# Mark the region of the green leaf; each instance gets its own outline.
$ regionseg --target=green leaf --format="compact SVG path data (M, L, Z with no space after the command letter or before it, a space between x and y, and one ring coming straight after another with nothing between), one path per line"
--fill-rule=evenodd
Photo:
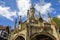
M60 19L58 17L55 17L51 19L56 23L59 28L60 28Z

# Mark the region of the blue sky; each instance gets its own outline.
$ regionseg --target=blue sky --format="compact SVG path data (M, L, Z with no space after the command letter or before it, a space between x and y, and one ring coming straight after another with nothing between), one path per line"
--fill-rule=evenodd
M36 15L38 12L41 12L42 15L45 15L45 16L42 17L46 20L46 17L45 17L46 15L45 14L49 12L52 19L53 17L57 16L58 18L60 18L60 0L0 0L0 25L4 25L4 26L11 26L12 29L14 25L14 22L16 18L19 20L19 17L21 15L22 16L22 20L25 21L27 18L26 18L27 17L26 14L27 14L27 11L29 9L32 2L33 3L36 10L37 10ZM44 18L45 17L45 18Z

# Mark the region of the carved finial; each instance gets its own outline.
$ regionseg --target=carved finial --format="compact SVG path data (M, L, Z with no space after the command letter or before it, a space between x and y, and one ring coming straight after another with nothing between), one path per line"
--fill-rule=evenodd
M35 8L34 7L33 3L32 5L31 3L31 9Z
M27 16L29 16L29 10L27 10Z
M50 24L51 22L51 18L49 13L47 13L48 16L48 20Z
M20 22L19 20L18 30L22 30L22 16L20 16Z
M15 24L17 24L17 18L15 21Z
M39 21L42 22L43 22L43 20L39 11Z
M39 11L39 18L41 18L41 15Z
M21 15L20 18L22 17Z
M22 16L20 16L20 19L19 24L23 23L22 22Z
M28 20L30 16L29 11L28 9L27 14Z
M22 16L20 16L20 21L22 24Z
M48 13L47 12L48 18L50 18L50 14Z

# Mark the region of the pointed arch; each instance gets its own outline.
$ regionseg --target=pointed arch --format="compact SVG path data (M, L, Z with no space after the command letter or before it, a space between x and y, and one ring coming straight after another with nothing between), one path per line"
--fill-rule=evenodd
M44 33L35 33L31 36L31 40L45 40L46 39L47 40L56 40L56 38L52 35L48 33L42 32ZM47 38L48 38L49 39L47 39ZM44 38L45 38L45 39L44 39Z

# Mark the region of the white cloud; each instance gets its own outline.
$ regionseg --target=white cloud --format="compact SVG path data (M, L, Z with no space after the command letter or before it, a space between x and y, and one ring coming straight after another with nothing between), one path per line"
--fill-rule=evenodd
M40 2L38 2L34 5L36 6L34 6L37 11L41 12L41 14L45 14L49 12L50 13L54 11L54 8L51 7L52 4L51 3L47 3L43 0L40 0ZM23 16L27 15L27 10L29 10L31 4L30 1L32 0L17 0L17 4L19 9L18 15L22 15ZM47 20L47 17L43 17L43 19Z
M59 4L60 2L60 0L59 0Z
M43 0L41 0L39 4L38 2L35 6L35 9L43 15L46 15L44 16L46 17L42 16L44 20L48 21L47 13L51 13L55 11L55 9L51 7L53 5L50 3L48 3Z
M19 9L18 15L20 15L25 16L27 13L27 11L30 7L30 0L17 0L17 4Z
M47 3L42 6L38 4L35 5L36 10L37 10L43 14L45 14L49 12L49 13L53 11L55 9L51 8L51 3Z
M58 18L60 18L60 15L57 15Z
M15 0L17 1L17 5L19 9L18 15L22 15L23 16L27 15L27 10L29 10L31 4L30 1L32 0ZM54 9L50 6L53 4L44 2L44 0L41 0L39 4L39 1L37 4L36 2L35 9L40 12L42 13L40 14L46 14L48 11L49 13L52 12ZM0 6L0 15L1 15L11 20L13 20L12 16L16 16L16 11L11 11L10 7L8 7ZM44 19L46 19L45 17Z
M16 11L12 12L14 11L11 11L10 7L6 7L0 6L0 15L5 17L10 20L13 21L13 20L12 16L16 16Z

